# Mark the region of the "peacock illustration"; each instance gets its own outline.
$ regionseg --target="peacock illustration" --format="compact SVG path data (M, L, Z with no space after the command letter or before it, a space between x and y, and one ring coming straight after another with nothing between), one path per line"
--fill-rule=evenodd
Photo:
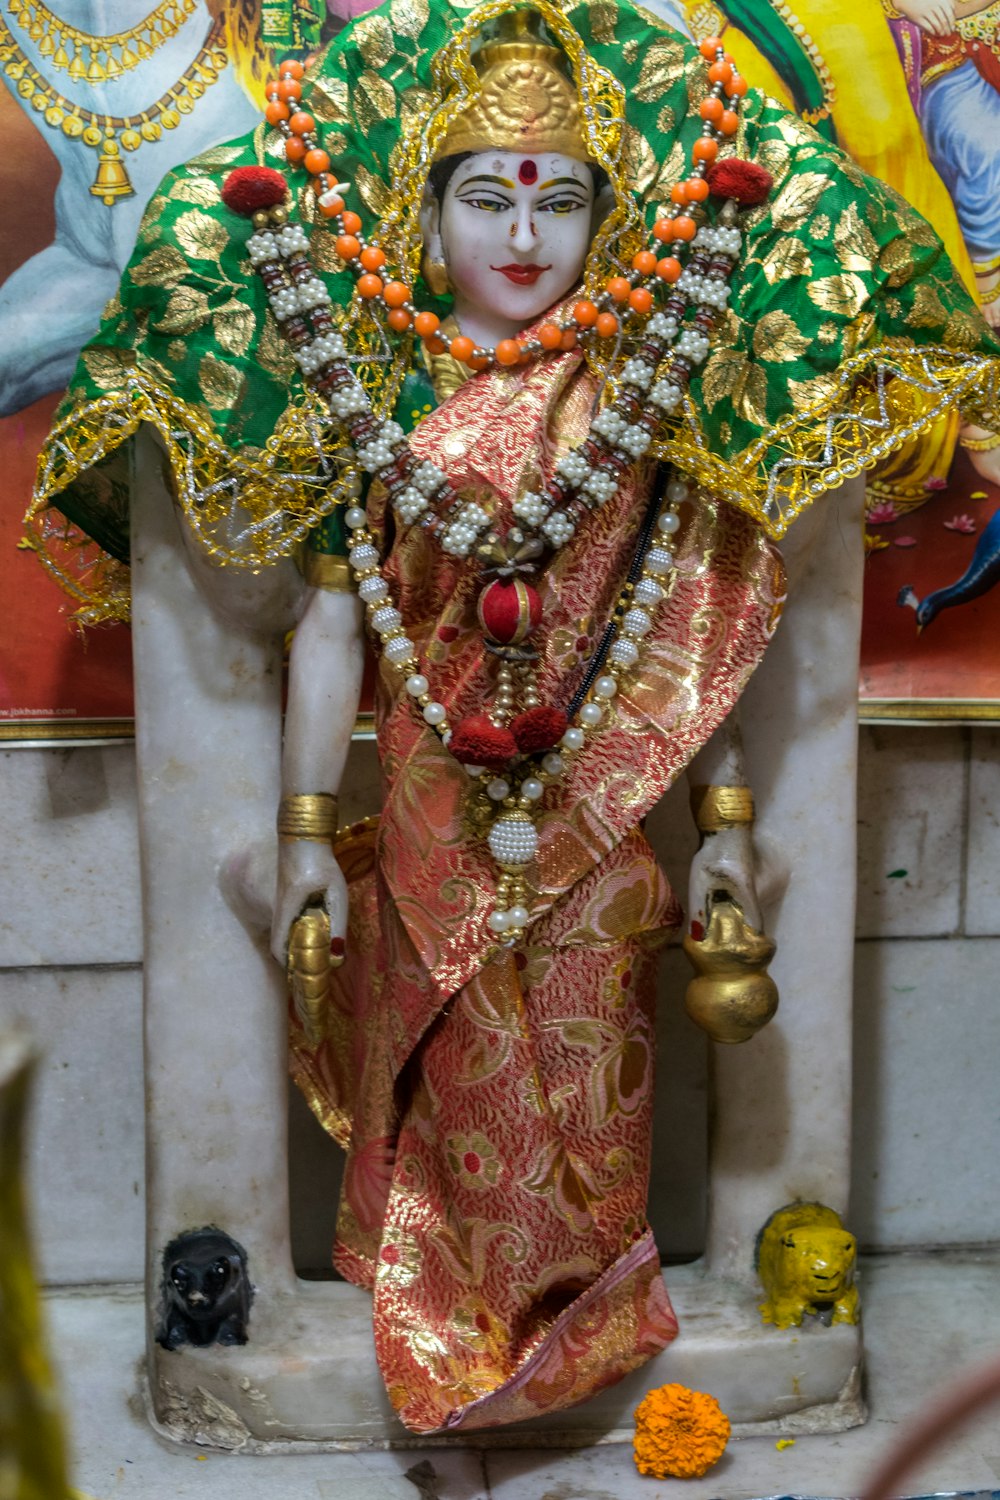
M911 585L902 586L897 596L897 604L913 608L916 613L918 631L922 631L944 609L967 603L985 594L1000 581L1000 509L993 514L981 534L969 564L964 573L952 584L929 593L920 601Z

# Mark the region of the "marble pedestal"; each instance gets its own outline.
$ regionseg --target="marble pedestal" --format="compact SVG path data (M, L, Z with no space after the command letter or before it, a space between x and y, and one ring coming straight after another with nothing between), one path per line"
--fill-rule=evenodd
M148 1381L151 1416L164 1434L226 1448L295 1443L414 1446L390 1413L374 1363L367 1295L347 1285L296 1281L289 1251L284 983L261 934L233 899L228 873L248 849L272 847L279 781L282 582L269 571L256 580L191 570L152 441L137 443L133 507L133 569L140 825L143 867L147 1109ZM756 1234L769 1215L793 1199L819 1200L845 1213L849 1172L851 964L854 910L855 704L861 556L858 487L804 519L790 555L793 591L787 619L745 696L745 735L751 782L757 791L761 844L771 871L768 925L780 947L773 969L783 1006L768 1030L745 1047L716 1049L706 1264L669 1274L684 1329L676 1344L629 1380L574 1411L482 1439L496 1445L583 1444L625 1436L632 1407L649 1386L673 1379L715 1393L741 1431L831 1431L860 1421L860 1331L816 1326L780 1334L759 1324L753 1257ZM255 1291L247 1346L167 1351L156 1344L163 1249L177 1234L212 1224L232 1235L245 1249Z
M150 1370L151 1418L163 1437L249 1452L307 1444L325 1448L475 1446L518 1448L567 1447L632 1440L634 1408L649 1388L672 1381L713 1392L731 1419L736 1436L842 1431L866 1419L860 1392L861 1329L844 1326L825 1328L812 1321L804 1328L780 1331L762 1326L752 1290L707 1274L703 1267L691 1265L672 1269L665 1277L682 1326L676 1343L644 1367L584 1405L509 1429L420 1439L405 1431L390 1409L374 1357L368 1294L346 1283L300 1283L292 1296L274 1298L257 1310L252 1343L242 1348L154 1351Z

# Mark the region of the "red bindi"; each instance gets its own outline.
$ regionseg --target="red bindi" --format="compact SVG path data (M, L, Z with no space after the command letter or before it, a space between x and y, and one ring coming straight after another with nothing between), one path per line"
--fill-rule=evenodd
M532 159L527 159L520 164L518 175L521 183L527 185L532 185L537 181L538 171L535 163Z

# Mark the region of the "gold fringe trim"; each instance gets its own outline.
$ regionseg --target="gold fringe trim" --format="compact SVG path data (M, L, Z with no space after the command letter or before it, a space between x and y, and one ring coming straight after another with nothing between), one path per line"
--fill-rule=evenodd
M942 415L955 407L987 428L1000 427L1000 358L935 347L882 344L863 350L843 363L836 375L836 388L814 404L782 420L739 454L727 459L711 452L691 397L686 400L684 417L676 432L654 445L654 454L686 471L721 499L752 516L772 538L779 541L793 521L822 494L875 467L905 443L928 431Z
M322 519L346 499L354 466L342 463L338 455L346 450L345 440L314 396L287 408L264 449L246 448L235 454L220 440L204 409L174 397L138 367L123 372L123 385L116 393L76 405L50 434L39 460L33 498L25 519L26 539L48 571L82 607L75 616L82 625L128 619L127 568L107 555L71 523L52 514L60 494L89 469L112 456L145 422L156 428L168 459L176 498L201 549L219 565L256 570L292 553Z
M156 427L167 453L179 502L198 543L218 564L257 570L289 554L346 495L352 467L337 457L345 442L315 400L288 408L266 448L237 456L221 442L202 410L171 397L139 370L129 374L120 394L77 406L54 430L41 456L35 493L26 521L30 541L45 566L82 606L76 618L84 623L127 618L126 569L96 551L76 529L51 514L57 495L92 465L110 456L145 421ZM875 467L899 447L932 427L941 415L956 406L987 429L1000 429L1000 359L943 348L883 344L862 351L841 365L834 388L825 398L779 422L743 452L728 458L712 452L689 397L681 424L654 447L655 455L677 465L722 499L755 518L772 538L779 540L793 520L823 493ZM56 553L68 550L75 566Z

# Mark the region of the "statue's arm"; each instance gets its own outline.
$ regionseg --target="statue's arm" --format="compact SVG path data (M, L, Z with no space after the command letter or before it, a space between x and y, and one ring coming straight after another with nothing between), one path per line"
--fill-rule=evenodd
M760 930L763 924L757 890L756 870L751 825L704 833L701 846L693 858L690 872L688 921L707 927L713 896L724 890L741 905L746 922ZM689 786L746 786L738 705L690 764L687 773Z
M355 593L310 589L305 608L293 641L289 670L289 685L282 764L282 796L339 792L360 696L364 658L361 604ZM280 842L271 947L274 955L284 966L290 927L313 897L325 897L333 937L345 936L347 917L347 885L327 843L299 838Z

